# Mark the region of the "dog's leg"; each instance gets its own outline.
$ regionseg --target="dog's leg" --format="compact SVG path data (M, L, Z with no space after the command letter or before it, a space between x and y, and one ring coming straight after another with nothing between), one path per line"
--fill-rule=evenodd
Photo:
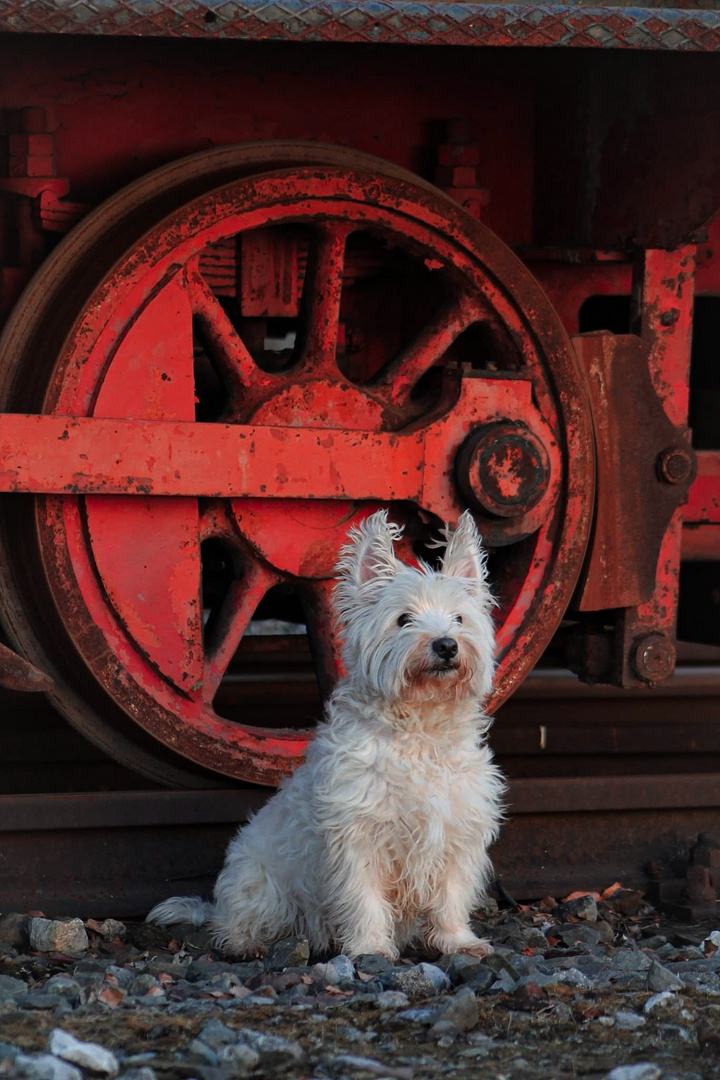
M478 894L478 871L490 863L484 854L478 857L476 853L453 853L447 860L433 900L426 914L428 943L444 953L466 953L480 958L494 952L489 941L477 937L470 928L469 917Z
M352 957L367 954L381 954L396 960L399 955L392 906L383 891L373 852L365 852L360 845L351 847L349 843L334 844L334 850L329 853L327 911L333 930L333 936L346 954Z
M344 954L354 957L365 954L381 954L393 960L399 958L399 949L394 937L394 925L391 908L374 883L367 882L360 897L353 889L353 897L348 896L342 906L347 915L338 922L337 931L337 938ZM353 914L348 914L352 905Z
M215 912L211 922L216 942L227 952L234 955L262 955L269 944L285 934L293 932L297 918L297 911L288 891L276 878L269 860L263 862L256 857L252 846L241 832L235 844L231 845L225 865L218 878L215 889Z

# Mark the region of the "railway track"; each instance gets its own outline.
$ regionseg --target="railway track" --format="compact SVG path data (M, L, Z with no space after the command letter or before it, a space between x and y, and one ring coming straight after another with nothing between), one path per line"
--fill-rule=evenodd
M680 664L673 678L656 690L630 692L583 685L566 672L550 666L537 668L499 713L491 737L509 781L509 818L495 851L495 866L508 893L520 899L607 885L616 879L631 887L646 887L649 862L661 863L667 876L677 871L700 832L717 832L720 819L720 650L682 646ZM82 911L120 917L138 916L170 892L208 893L232 831L268 796L268 789L241 784L209 790L164 790L112 762L69 728L46 702L36 697L6 694L0 710L0 730L6 755L0 772L0 910ZM303 638L248 641L222 689L225 714L257 715L265 726L305 726L318 711L317 690Z

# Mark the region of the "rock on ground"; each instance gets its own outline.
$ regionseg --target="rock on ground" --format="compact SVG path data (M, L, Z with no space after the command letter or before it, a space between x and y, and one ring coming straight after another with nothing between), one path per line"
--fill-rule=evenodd
M82 957L89 947L89 939L82 920L78 918L67 920L51 920L43 918L31 918L29 926L30 947L40 952L55 952L74 957Z
M55 1029L50 1036L48 1049L54 1055L91 1072L112 1078L116 1077L119 1071L119 1064L115 1055L96 1043L82 1042L69 1033L61 1029Z

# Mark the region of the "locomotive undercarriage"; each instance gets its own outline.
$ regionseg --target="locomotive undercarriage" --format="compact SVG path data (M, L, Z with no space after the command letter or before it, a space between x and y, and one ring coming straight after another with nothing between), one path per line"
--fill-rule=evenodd
M569 671L646 711L653 688L674 676L679 613L680 650L710 678L720 641L720 173L712 132L717 129L716 56L557 50L0 36L4 157L0 160L0 683L12 691L45 691L38 714L63 716L105 753L153 783L185 788L274 783L300 759L321 699L337 675L336 645L329 610L332 562L351 522L383 502L407 526L407 557L421 554L441 522L472 506L491 552L493 580L499 597L500 668L492 709L499 708L540 660L533 682L501 710L496 731L513 710L533 729L522 777L568 775L568 757L553 764L555 699L538 689L537 722L517 705L541 686ZM705 746L703 772L714 766L711 713L700 737L687 728L688 755ZM656 744L658 774L692 770ZM572 753L579 764L594 736L576 723Z

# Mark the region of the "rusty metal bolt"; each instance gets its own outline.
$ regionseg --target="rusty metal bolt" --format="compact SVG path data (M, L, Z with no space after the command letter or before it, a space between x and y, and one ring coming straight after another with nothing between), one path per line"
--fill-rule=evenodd
M685 483L693 476L696 465L695 455L689 447L675 446L663 450L657 459L657 470L661 479L670 484L676 484Z
M502 421L483 426L472 433L460 449L456 462L456 476L458 484L469 503L484 513L497 517L509 518L522 516L539 502L547 488L550 475L549 458L541 441L522 424L509 421Z
M652 684L662 681L673 673L675 662L675 649L673 643L663 634L658 632L645 635L636 640L631 649L630 661L635 672L642 680Z

